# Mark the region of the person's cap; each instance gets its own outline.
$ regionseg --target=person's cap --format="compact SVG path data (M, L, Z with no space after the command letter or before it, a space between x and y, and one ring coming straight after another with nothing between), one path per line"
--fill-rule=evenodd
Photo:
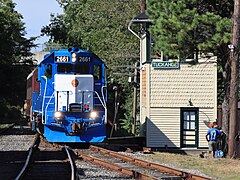
M209 122L209 127L211 127L211 129L214 125L214 123L212 121L210 124Z

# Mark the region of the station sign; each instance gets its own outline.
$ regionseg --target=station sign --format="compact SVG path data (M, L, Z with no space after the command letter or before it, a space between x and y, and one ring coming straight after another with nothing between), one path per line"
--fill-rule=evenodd
M155 69L179 69L180 67L180 63L175 61L170 61L172 62L168 61L153 61L152 63L152 67Z

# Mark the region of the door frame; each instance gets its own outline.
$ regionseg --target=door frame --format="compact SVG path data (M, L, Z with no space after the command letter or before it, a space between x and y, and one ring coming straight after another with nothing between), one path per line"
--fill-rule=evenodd
M194 148L198 148L199 146L199 108L195 107L182 107L184 108L180 108L180 147L183 148L190 147ZM191 146L193 145L186 145L182 142L184 142L183 136L184 138L183 130L184 132L184 112L191 112L189 111L194 111L196 113L195 120L195 145Z

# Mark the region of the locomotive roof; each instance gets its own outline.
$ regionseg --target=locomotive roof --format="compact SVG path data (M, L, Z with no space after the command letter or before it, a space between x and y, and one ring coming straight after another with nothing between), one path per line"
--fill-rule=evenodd
M68 54L74 52L78 54L81 53L79 54L84 53L82 54L90 56L95 57L95 60L100 61L102 63L104 63L103 60L100 59L97 55L92 52L85 50L84 50L77 48L70 48L68 49L52 50L51 49L50 54L46 54L44 57L43 61L40 63L45 63L49 61L50 60L49 57L56 55L60 55L58 56L63 55L61 56L66 55L70 55Z

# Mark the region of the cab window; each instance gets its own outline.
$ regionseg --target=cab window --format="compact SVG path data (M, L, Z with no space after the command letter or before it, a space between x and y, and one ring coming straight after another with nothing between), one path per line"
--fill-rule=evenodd
M45 68L45 70L44 75L48 78L52 78L52 65L50 64L46 64L44 68Z
M102 72L101 65L94 65L94 79L101 79L102 77Z

